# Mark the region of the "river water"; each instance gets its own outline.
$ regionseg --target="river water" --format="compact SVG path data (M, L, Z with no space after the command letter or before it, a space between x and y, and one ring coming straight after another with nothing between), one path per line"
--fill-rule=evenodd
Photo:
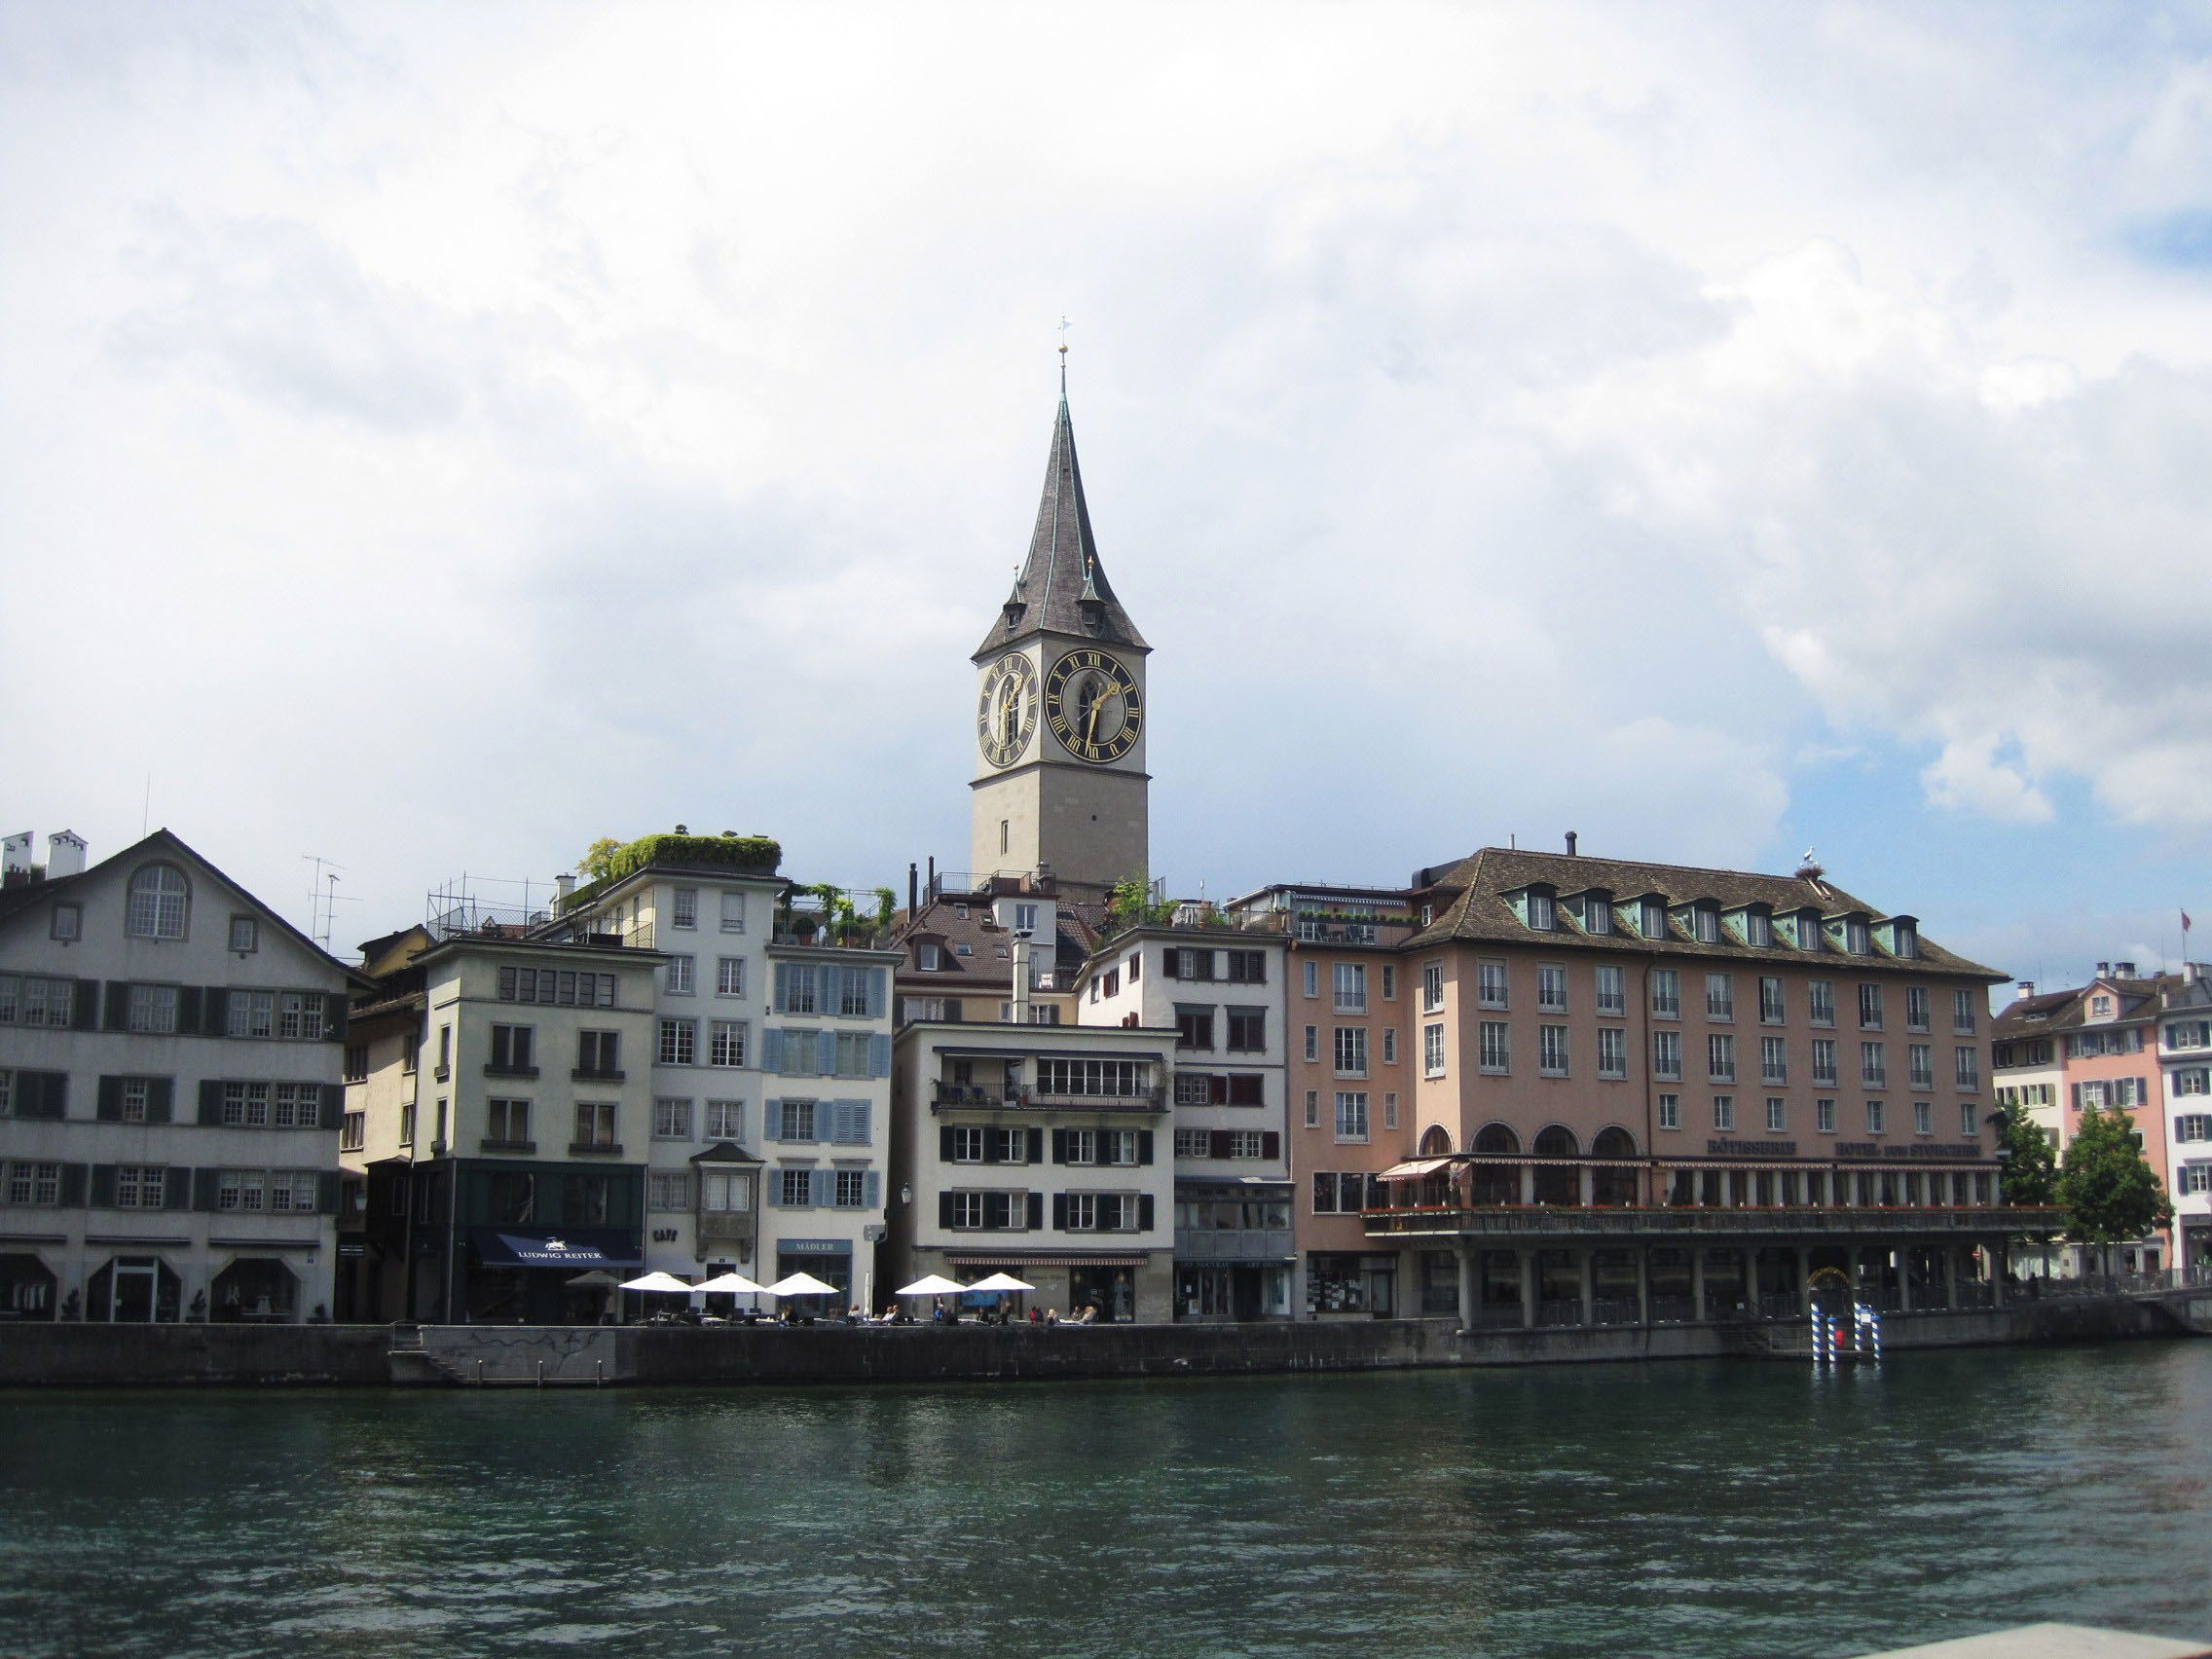
M1735 1362L1132 1383L613 1391L16 1392L0 1397L0 1651L11 1655L514 1654L546 1652L847 1654L973 1651L1054 1654L1845 1655L2046 1618L2212 1638L2212 1342L1894 1355L1875 1370L1822 1379L1798 1364Z

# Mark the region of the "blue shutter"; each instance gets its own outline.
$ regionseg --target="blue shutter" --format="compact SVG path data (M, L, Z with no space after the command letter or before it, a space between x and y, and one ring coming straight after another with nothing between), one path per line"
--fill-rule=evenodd
M762 1069L769 1074L782 1074L784 1034L781 1028L768 1027L763 1029L761 1063Z
M825 1030L817 1033L817 1058L816 1075L827 1077L834 1075L836 1068L835 1054L836 1045L835 1032Z
M852 1133L850 1138L852 1143L865 1146L870 1144L872 1138L871 1106L867 1100L848 1102L852 1109Z
M762 1170L762 1199L765 1207L786 1207L783 1198L783 1185L780 1169L769 1167Z
M864 1174L864 1205L871 1209L881 1208L881 1180L880 1173L870 1169Z
M790 1013L790 977L793 965L778 962L774 967L773 1007L777 1013Z
M867 1016L872 1019L881 1018L885 1013L887 974L883 969L866 969L866 1005Z
M811 1203L817 1207L829 1207L833 1204L835 1173L833 1169L816 1168L810 1172L810 1190Z
M762 1137L764 1141L781 1140L783 1133L781 1098L764 1100L763 1113Z
M870 1039L870 1075L876 1078L888 1078L891 1074L892 1052L892 1040L887 1033L874 1033Z

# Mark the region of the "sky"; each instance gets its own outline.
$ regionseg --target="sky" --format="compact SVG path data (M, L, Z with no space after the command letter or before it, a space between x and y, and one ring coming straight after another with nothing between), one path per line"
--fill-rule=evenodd
M1071 408L1103 565L1150 645L1153 874L1214 898L1287 879L1386 884L1488 843L1780 871L1813 847L1833 880L1952 948L2046 985L2080 982L2098 960L2179 961L2184 907L2212 931L2212 7L2126 4L917 6L0 4L0 830L75 829L101 858L164 824L304 927L321 858L339 954L465 882L487 903L539 898L593 839L672 829L773 834L797 879L903 889L908 862L967 863L976 647L1026 546L1047 460L1065 317Z

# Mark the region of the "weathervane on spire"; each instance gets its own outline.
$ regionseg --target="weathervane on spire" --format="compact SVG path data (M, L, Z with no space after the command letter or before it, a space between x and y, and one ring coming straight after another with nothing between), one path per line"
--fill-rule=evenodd
M1061 359L1060 370L1063 397L1066 391L1066 366L1068 348L1066 336L1071 323L1064 313L1057 328L1061 336L1058 351Z

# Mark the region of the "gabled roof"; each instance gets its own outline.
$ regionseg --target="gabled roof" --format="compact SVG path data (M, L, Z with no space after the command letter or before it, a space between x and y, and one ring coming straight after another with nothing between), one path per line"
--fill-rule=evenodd
M72 889L82 888L113 866L164 856L188 862L224 886L233 896L305 950L343 972L356 988L369 988L374 982L357 968L342 962L165 827L75 875L8 887L0 892L0 921Z
M1067 400L1063 387L1040 508L1029 551L1001 615L975 653L978 659L1041 631L1090 638L1139 650L1149 649L1114 594L1097 554L1081 479ZM1096 626L1086 626L1087 607L1096 615Z
M1771 946L1751 946L1729 939L1703 944L1671 928L1665 940L1646 940L1636 934L1588 935L1569 911L1562 907L1557 930L1547 934L1527 928L1506 896L1530 887L1545 886L1564 894L1602 889L1620 899L1658 894L1672 906L1709 900L1725 911L1762 903L1778 915L1815 907L1826 918L1858 914L1880 919L1890 914L1823 880L1488 847L1432 874L1434 887L1456 895L1430 925L1409 940L1409 948L1454 940L1529 943L1549 940L1634 952L1800 962L1809 960L1971 976L1998 982L2011 976L1959 956L1917 935L1917 956L1899 959L1878 947L1865 956L1796 949L1780 939Z

